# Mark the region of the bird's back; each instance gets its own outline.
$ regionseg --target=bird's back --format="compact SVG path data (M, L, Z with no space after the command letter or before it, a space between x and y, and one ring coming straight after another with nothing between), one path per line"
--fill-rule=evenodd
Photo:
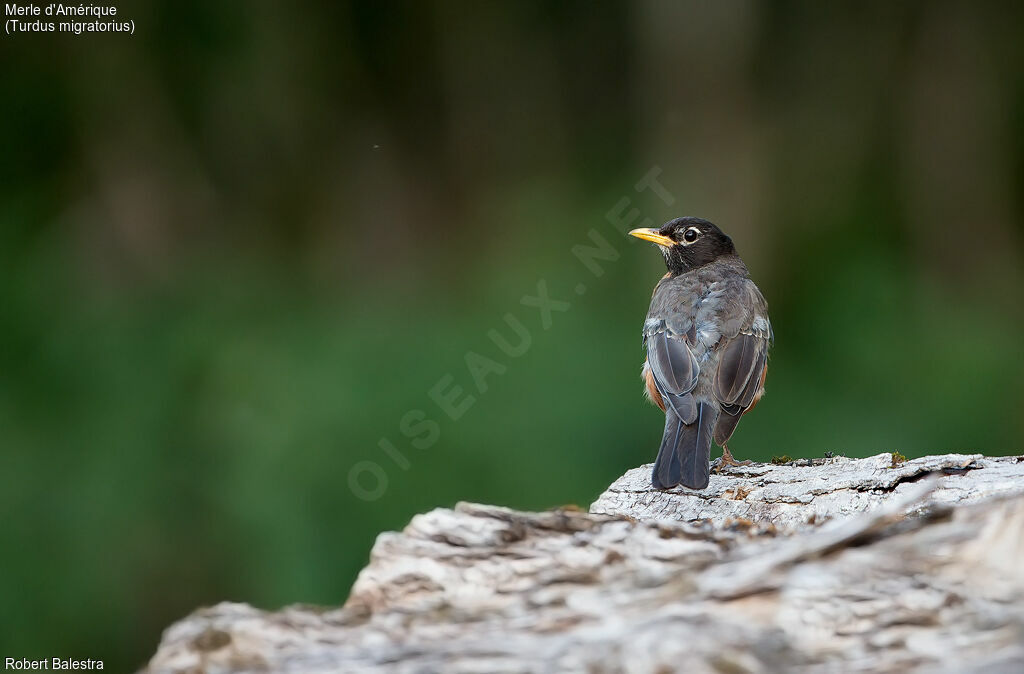
M672 335L684 338L700 364L706 362L725 339L730 339L743 332L764 334L765 338L770 338L770 327L767 321L766 301L750 277L746 266L737 255L721 258L709 264L676 276L667 276L661 280L655 289L645 325L645 336L657 329L656 325L664 325Z

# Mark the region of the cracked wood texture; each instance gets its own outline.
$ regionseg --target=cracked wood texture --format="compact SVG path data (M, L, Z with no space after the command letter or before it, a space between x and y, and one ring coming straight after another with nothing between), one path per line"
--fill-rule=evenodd
M731 469L727 474L713 475L707 488L700 491L678 489L663 493L650 488L651 464L630 470L609 487L591 507L591 512L624 515L641 519L682 520L744 518L786 529L872 509L894 496L909 492L914 483L930 475L960 476L970 472L969 480L950 479L940 480L931 498L933 502L952 504L970 502L1004 493L1020 492L1024 487L1021 480L1024 469L1015 457L986 458L980 455L943 455L898 462L889 453L863 459L836 458L794 461L784 465L756 464Z
M865 459L835 459L744 467L714 478L703 492L652 492L645 486L649 466L629 471L598 499L591 514L569 510L532 513L468 503L415 516L404 531L381 534L345 605L337 608L295 606L269 612L230 602L199 610L168 629L145 673L271 672L314 674L333 672L737 672L1024 672L1024 458L951 455L920 458L894 466L889 454Z

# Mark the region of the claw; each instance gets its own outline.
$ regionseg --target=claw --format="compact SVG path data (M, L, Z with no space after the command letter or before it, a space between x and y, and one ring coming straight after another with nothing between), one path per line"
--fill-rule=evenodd
M712 462L712 470L716 473L720 473L727 467L737 467L751 465L754 463L750 460L738 461L732 456L731 452L726 445L723 445L723 453L721 457Z

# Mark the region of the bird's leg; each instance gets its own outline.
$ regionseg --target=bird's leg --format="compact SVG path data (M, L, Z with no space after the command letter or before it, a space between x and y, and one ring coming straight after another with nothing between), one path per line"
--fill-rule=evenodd
M736 467L749 465L753 464L751 460L738 461L732 456L731 452L727 446L727 444L723 444L723 451L722 456L713 463L713 468L715 471L720 473L725 467Z

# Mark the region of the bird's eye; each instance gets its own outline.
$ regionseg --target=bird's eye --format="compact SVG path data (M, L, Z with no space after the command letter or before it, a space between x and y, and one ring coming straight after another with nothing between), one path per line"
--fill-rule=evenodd
M685 242L691 243L697 240L700 234L700 230L695 227L689 227L684 233L683 238Z

